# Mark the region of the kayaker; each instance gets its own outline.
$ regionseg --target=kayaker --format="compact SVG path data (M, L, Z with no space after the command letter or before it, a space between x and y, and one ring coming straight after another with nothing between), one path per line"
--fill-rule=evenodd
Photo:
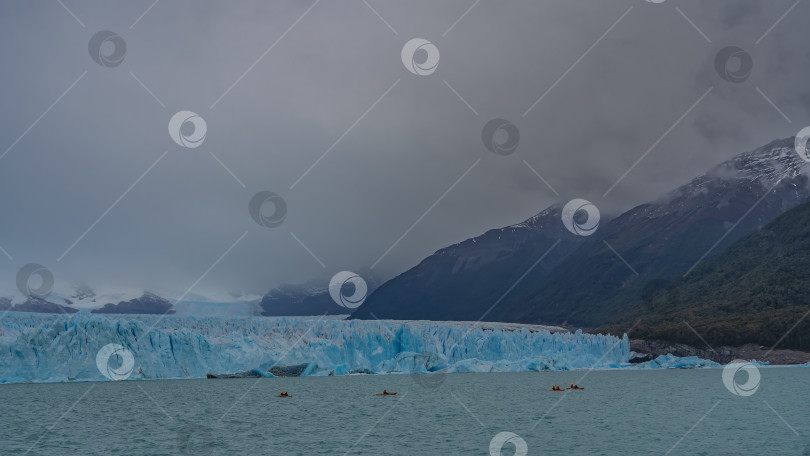
M383 394L386 395L390 393L386 392L388 391L384 389Z

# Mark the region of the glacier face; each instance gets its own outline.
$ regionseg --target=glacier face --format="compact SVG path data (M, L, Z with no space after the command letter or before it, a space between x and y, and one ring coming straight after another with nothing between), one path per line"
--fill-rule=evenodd
M135 362L130 379L179 378L204 378L208 373L223 374L255 370L267 376L269 367L307 365L302 375L343 375L357 372L388 373L532 371L622 367L627 365L630 355L629 340L606 335L552 332L525 327L502 327L449 322L346 320L333 317L285 317L205 318L140 315L103 316L80 313L69 316L11 313L0 319L0 383L21 382L55 382L79 380L106 380L95 359L101 349L110 344L120 345L132 353Z

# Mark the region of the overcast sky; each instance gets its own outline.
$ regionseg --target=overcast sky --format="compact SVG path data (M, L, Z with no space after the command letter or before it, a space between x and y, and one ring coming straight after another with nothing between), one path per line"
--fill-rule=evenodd
M791 136L810 123L810 30L807 26L810 4L792 0L728 1L561 0L528 2L462 1L298 1L250 2L132 1L17 1L0 3L0 212L0 245L9 253L0 257L1 291L15 290L15 273L26 263L39 263L52 270L59 288L83 281L97 288L136 288L176 297L196 283L192 292L207 295L263 293L275 285L372 267L382 278L400 273L439 248L499 227L519 222L554 203L584 197L607 213L617 213L661 195L724 160L778 138ZM185 148L173 141L168 128L171 116L184 109L198 114L207 123L207 135L197 148ZM483 146L482 129L493 118L507 119L521 135L514 154L496 155ZM261 227L249 214L249 200L260 191L274 192L286 201L287 215L277 227ZM413 37L430 41L440 53L432 74L416 75L403 65L402 48ZM753 69L743 82L725 81L714 68L717 52L735 45L752 57ZM95 60L90 56L91 38L102 30L112 31ZM111 55L126 44L123 62ZM425 48L415 55L417 66L425 59ZM650 151L617 185L617 180ZM736 60L727 68L737 75Z

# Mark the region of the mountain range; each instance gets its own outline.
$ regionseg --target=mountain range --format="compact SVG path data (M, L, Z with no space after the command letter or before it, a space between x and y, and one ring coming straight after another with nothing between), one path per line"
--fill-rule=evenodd
M685 275L697 278L710 275L710 261L738 240L761 228L807 199L810 194L804 160L794 151L794 138L787 138L739 155L719 165L659 199L636 207L610 220L604 220L592 236L576 236L568 232L561 221L560 204L556 204L521 224L495 230L438 251L413 268L386 282L353 314L351 318L379 318L480 320L566 325L594 329L628 330L633 323L631 316L642 311L649 317L657 313L649 309L650 296ZM652 318L646 327L649 335L657 334L677 339L674 332L656 333ZM738 342L756 342L761 338L752 332ZM774 232L770 237L787 240L796 238ZM710 309L716 301L705 301L703 305Z
M333 299L329 292L329 279L315 279L302 284L283 284L271 290L263 296L259 304L261 316L304 316L327 315L346 315L352 313L353 309L340 306ZM358 274L365 281L368 288L368 293L372 293L379 285L379 278L368 270L361 270Z
M493 321L500 321L498 307L488 312L495 303L505 304L504 300L531 290L532 284L538 283L584 242L585 238L570 233L560 221L562 205L556 204L520 224L488 231L482 235L442 249L422 261L415 267L383 284L352 314L352 318L363 319L377 318L396 319L453 320L477 321L483 316Z
M706 258L721 251L737 239L760 228L810 196L807 175L802 172L806 162L795 153L792 138L773 142L752 152L741 154L675 190L661 200L635 207L606 224L561 263L545 281L502 308L498 316L508 320L551 320L587 327L600 326L638 303L648 282L664 280L669 281L688 272Z
M125 301L121 301L117 304L109 303L100 308L91 310L91 313L114 314L174 314L175 312L170 301L151 293L146 292L141 297Z
M637 321L633 336L644 339L677 341L697 346L708 344L711 350L720 345L737 346L752 342L771 347L787 347L810 351L810 271L810 202L805 202L783 214L761 229L744 237L706 261L686 275L649 291L641 309L619 316L616 321L621 322L599 329L614 332L621 326Z
M698 345L738 346L752 343L810 350L810 320L804 318L810 310L810 238L807 228L810 224L810 187L804 161L795 151L793 138L786 138L735 156L663 196L613 217L602 214L597 228L583 233L562 222L569 215L577 223L584 221L582 211L571 212L561 201L520 223L490 231L439 250L408 270L382 284L368 271L363 272L370 294L350 319L491 321L553 325L618 334L629 331L634 338ZM271 290L254 304L252 312L267 316L346 314L353 310L336 304L330 295L327 280L321 279L297 285L285 284ZM0 311L71 313L79 311L70 305L90 306L98 300L92 289L83 285L63 305L34 297L14 305L8 298L0 298ZM171 302L148 292L141 296L95 308L92 313L175 313Z

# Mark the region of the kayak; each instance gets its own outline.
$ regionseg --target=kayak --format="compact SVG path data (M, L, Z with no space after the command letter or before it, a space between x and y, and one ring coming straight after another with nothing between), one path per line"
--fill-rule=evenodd
M277 397L285 398L288 397L292 397L292 395L278 395Z
M563 389L551 389L548 391L553 391L557 392L566 391Z
M395 392L393 393L378 393L375 395L380 396L394 396L398 394Z
M586 388L582 387L579 387L575 388L567 388L567 390L583 390Z

